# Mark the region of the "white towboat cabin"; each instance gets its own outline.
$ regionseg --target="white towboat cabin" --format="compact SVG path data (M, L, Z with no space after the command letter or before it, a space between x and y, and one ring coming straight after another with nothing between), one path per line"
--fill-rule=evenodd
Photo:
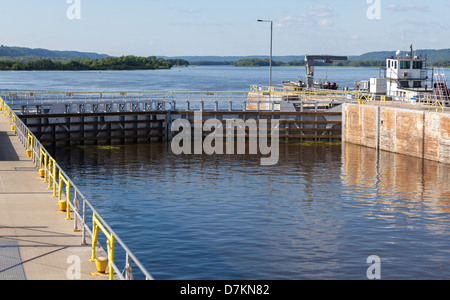
M386 73L385 77L386 81L386 95L392 97L393 100L407 100L419 96L419 94L432 91L432 87L430 83L430 78L428 75L428 70L426 64L426 60L413 55L412 46L411 48L411 52L404 57L401 57L400 51L397 51L397 57L391 57L386 60Z

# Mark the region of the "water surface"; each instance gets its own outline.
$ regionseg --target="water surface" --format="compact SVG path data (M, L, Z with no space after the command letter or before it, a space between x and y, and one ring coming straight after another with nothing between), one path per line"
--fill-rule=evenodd
M262 167L257 156L247 155L210 156L206 155L178 156L172 154L168 144L157 144L120 146L118 150L89 147L60 150L57 159L103 215L156 279L295 279L366 279L367 258L375 254L382 259L382 279L450 279L449 223L450 197L448 182L449 166L404 156L351 145L304 145L293 143L281 143L280 163L276 166Z
M251 155L227 155L215 156L201 155L175 156L166 142L146 145L132 145L112 147L77 147L56 149L56 159L111 226L156 279L367 279L367 257L374 255L381 257L381 279L450 279L450 232L449 217L450 207L449 166L406 156L384 152L353 145L281 143L279 165L260 167L260 157ZM0 72L0 92L31 91L90 91L164 89L214 90L248 90L251 84L268 85L268 68L196 67L153 71L80 72ZM320 68L316 69L316 78L326 78L352 88L354 81L378 76L379 69L349 68ZM274 68L274 83L304 77L304 68Z

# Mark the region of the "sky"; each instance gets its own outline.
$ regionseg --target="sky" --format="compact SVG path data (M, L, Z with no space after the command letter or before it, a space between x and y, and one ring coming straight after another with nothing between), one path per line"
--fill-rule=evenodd
M439 0L397 0L289 0L277 1L255 0L127 0L0 0L0 45L102 53L114 56L130 55L147 56L234 56L270 55L270 22L256 22L259 18L273 22L273 56L298 55L358 55L372 51L397 50L408 51L411 43L415 49L450 49L450 17L450 2Z

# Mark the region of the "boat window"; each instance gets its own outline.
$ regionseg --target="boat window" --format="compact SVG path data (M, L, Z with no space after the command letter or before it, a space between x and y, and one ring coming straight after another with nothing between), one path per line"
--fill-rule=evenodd
M413 69L422 69L422 61L414 61L413 64Z
M403 69L410 69L410 61L401 61L400 64L400 68Z

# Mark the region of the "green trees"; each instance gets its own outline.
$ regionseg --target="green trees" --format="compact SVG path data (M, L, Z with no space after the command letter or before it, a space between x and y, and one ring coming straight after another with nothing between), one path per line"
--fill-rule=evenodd
M83 70L142 70L165 69L169 69L175 66L185 66L189 65L189 62L181 59L167 60L153 56L147 57L139 57L129 55L131 56L113 57L109 57L98 59L76 58L65 62L57 61L50 59L44 59L32 60L27 62L13 61L0 61L0 70L76 70L74 71Z
M245 59L241 59L235 62L235 66L240 67L259 67L268 66L270 65L270 61L269 59L251 58L243 58ZM281 62L276 61L272 61L272 66L280 66L284 64Z

